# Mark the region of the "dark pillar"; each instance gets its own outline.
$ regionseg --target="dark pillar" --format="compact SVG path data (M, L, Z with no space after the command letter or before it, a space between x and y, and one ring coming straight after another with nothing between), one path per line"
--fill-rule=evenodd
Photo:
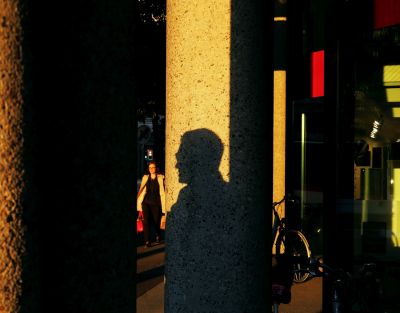
M134 221L136 189L136 135L134 85L134 66L135 6L134 1L101 1L28 2L27 31L27 44L32 52L30 59L30 77L26 80L32 91L31 105L34 109L29 130L34 131L36 136L34 149L36 190L34 196L37 200L36 213L40 222L34 230L38 232L39 243L37 254L40 262L39 275L41 312L102 312L135 313L135 226Z

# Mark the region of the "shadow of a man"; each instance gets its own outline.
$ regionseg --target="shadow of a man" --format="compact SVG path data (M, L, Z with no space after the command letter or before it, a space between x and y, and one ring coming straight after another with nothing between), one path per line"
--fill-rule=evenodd
M223 179L218 169L223 151L223 144L216 134L207 129L197 129L186 133L182 136L180 148L176 155L176 167L179 173L179 181L187 185L180 192L177 201L172 207L167 219L166 246L166 269L165 306L166 312L235 312L228 308L235 305L233 299L228 297L233 284L234 273L226 269L233 268L234 259L229 250L229 241L233 227L229 223L230 206L227 189L228 185Z

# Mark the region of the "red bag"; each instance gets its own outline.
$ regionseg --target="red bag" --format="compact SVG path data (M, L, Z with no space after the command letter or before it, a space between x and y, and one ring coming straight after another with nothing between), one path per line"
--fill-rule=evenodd
M139 214L137 219L137 223L136 227L137 233L140 233L144 231L143 224L143 215L142 211L139 211Z

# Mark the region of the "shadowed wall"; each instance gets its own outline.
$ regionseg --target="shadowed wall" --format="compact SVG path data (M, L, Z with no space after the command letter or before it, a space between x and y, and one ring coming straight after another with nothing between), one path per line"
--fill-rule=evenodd
M133 53L134 9L131 1L94 1L78 2L72 1L59 6L56 10L34 11L35 16L39 15L48 22L38 24L37 34L43 41L34 44L38 59L34 72L40 75L37 98L40 114L38 118L39 140L42 156L39 161L39 168L46 174L42 177L40 194L41 240L41 254L47 257L41 262L44 266L43 295L54 300L53 304L45 302L44 312L54 311L54 302L65 312L135 312L135 288L134 201L136 193L135 163L136 133L134 98L134 57ZM48 25L54 25L52 31Z
M70 1L61 3L52 1L9 1L0 1L0 9L3 15L0 39L1 62L2 78L0 88L1 103L0 136L7 139L1 143L0 183L1 205L1 262L7 270L2 271L0 298L0 310L6 312L135 312L135 241L134 207L136 192L136 138L134 76L135 57L134 42L136 17L135 4L131 1Z

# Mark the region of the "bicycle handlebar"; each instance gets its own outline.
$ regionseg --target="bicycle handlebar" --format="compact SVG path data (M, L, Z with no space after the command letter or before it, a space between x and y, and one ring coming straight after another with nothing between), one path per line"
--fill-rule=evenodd
M281 200L277 202L273 202L272 205L274 207L280 204L286 200L286 196L284 196Z
M289 196L285 195L284 195L282 199L280 201L274 202L273 201L272 206L273 208L281 204L282 202L287 201L294 202L294 200L287 197Z

